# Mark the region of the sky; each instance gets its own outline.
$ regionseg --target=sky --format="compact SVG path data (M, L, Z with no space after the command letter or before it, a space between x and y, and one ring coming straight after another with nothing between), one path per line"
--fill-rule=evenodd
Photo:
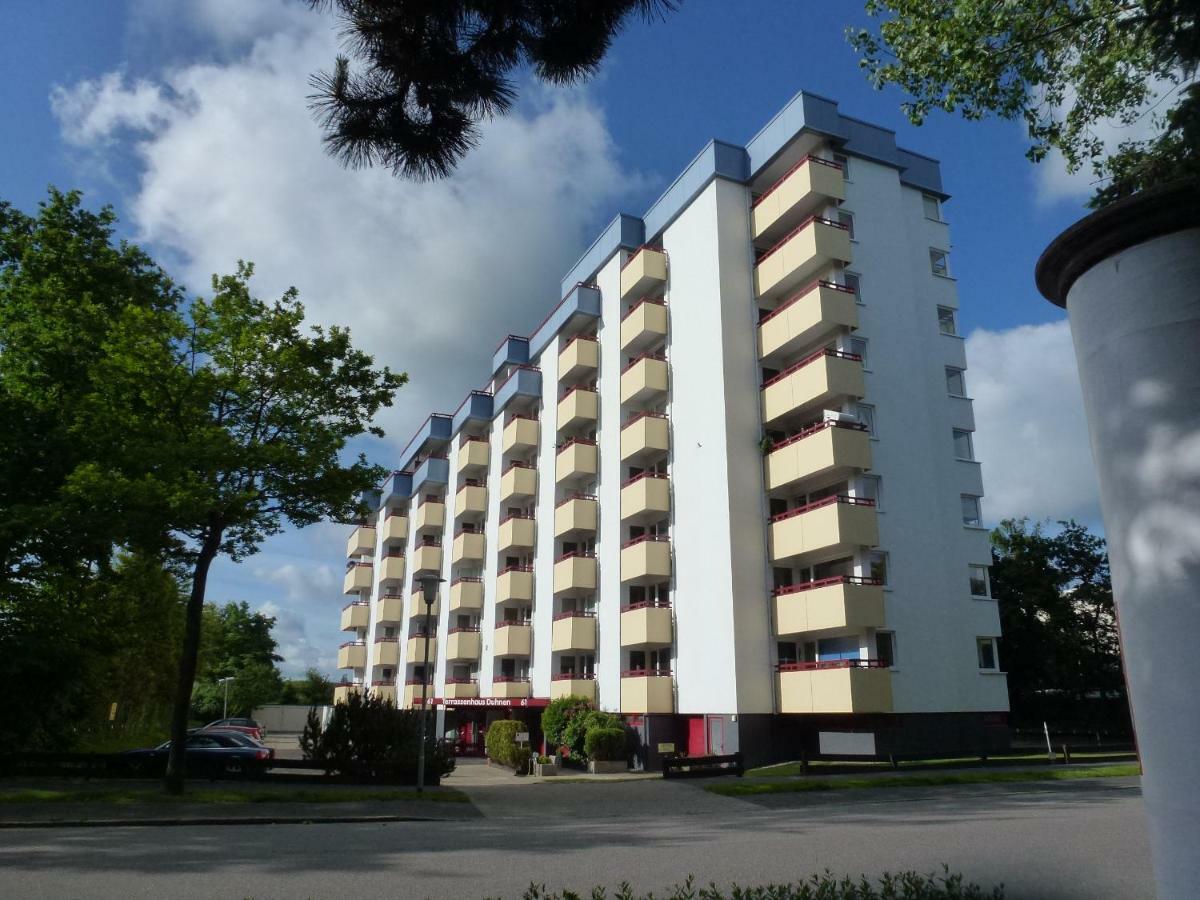
M137 241L195 294L207 290L212 274L233 271L239 258L256 263L255 292L268 299L295 285L313 322L349 325L357 343L411 380L379 420L388 436L354 445L387 467L429 411L449 411L486 379L492 347L505 333L527 333L558 300L558 281L616 212L641 214L712 137L743 144L800 89L835 99L842 113L895 130L900 146L941 159L961 309L958 326L967 337L968 391L976 403L975 455L983 462L985 518L1075 519L1099 528L1098 499L1069 330L1063 313L1036 294L1032 268L1047 243L1086 212L1088 174L1069 175L1057 158L1036 166L1026 160L1023 126L1001 121L968 122L940 113L916 128L900 113L901 93L870 88L843 33L867 22L860 3L688 0L665 22L632 22L618 38L597 77L577 88L550 89L522 76L515 114L485 124L481 143L448 181L412 185L380 170L346 171L326 156L306 103L309 74L330 66L338 50L335 22L292 0L3 0L0 35L0 197L31 213L50 185L82 189L88 206L113 205L122 237ZM247 602L273 616L288 674L313 666L334 674L346 526L328 523L274 537L240 565L221 560L210 575L209 600Z

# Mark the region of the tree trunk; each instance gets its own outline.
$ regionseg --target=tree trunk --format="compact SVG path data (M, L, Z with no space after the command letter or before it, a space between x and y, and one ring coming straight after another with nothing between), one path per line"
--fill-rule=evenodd
M166 793L176 795L183 794L185 777L187 727L200 643L202 616L209 569L220 545L221 530L214 528L202 545L193 571L191 589L186 611L185 632L171 726L171 742L164 786Z

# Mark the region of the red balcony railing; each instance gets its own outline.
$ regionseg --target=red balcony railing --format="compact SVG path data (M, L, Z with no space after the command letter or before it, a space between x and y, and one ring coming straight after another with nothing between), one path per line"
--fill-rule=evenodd
M642 601L634 602L621 606L621 613L648 608L658 608L671 609L671 603L666 600L646 600Z
M857 296L856 291L850 287L822 279L818 279L811 282L803 287L782 303L759 320L760 326L773 318L786 309L802 300L815 289L822 288L846 293Z
M843 495L833 495L775 515L770 518L770 522L777 522L823 507L838 503L854 506L860 506L875 507L875 501L867 498L860 498Z
M808 671L826 669L855 668L890 668L886 662L876 659L834 659L832 660L796 662L782 662L777 665L777 671L781 672L796 671Z
M579 385L570 387L560 395L559 402L564 401L574 393L578 391L596 393L596 384L589 384L587 385Z
M575 500L598 501L597 495L575 492L570 494L556 504L556 509Z
M857 354L824 348L813 353L785 369L769 379L763 382L762 387L764 389L784 379L795 372L826 356L861 362L862 357Z
M848 226L823 216L814 215L807 218L768 249L757 254L755 264L760 264L803 230L814 223L819 223L842 230L848 231Z
M629 317L640 308L643 304L652 304L665 307L667 305L664 299L658 298L643 298L631 307L622 317L622 322Z
M655 418L667 420L668 416L664 413L652 412L639 412L632 415L625 420L621 427L623 430L631 426L643 418Z
M462 583L482 583L483 578L478 576L458 576L453 578L450 583L452 587L457 584Z
M868 427L860 423L847 422L836 420L826 420L814 424L803 429L798 433L773 444L771 448L772 452L790 445L832 427L842 428L866 432L870 431Z
M552 675L552 681L583 680L595 680L595 673L571 673L557 673Z
M359 640L345 642L340 645L339 649L349 647L361 646L365 647L365 641Z
M668 477L665 473L649 472L643 472L622 482L621 487L623 488L646 478L656 478L667 479Z
M493 683L528 683L530 680L529 676L518 676L500 675L493 678Z
M635 357L621 369L621 375L630 370L640 362L646 360L662 361L666 363L666 357L663 353L648 352L639 355Z
M369 601L363 601L353 601L343 606L342 611L358 606L369 606Z
M377 637L373 640L375 644L390 643L398 643L401 639L397 637Z
M469 677L467 678L445 678L445 684L449 685L452 684L476 684L478 679Z
M558 613L553 616L554 621L576 618L596 618L596 613L593 611L567 611Z
M577 437L572 437L557 446L557 450L560 455L573 445L596 446L596 441L589 439Z
M502 569L498 572L498 576L511 572L525 572L532 573L534 570L532 565L511 565Z
M518 468L523 469L534 469L536 468L534 464L516 460L511 460L504 469L504 473Z
M649 245L642 245L632 251L621 267L622 270L628 266L642 251L647 250L660 253L666 257L666 251L662 248Z
M646 677L672 677L672 670L668 668L640 668L624 670L620 673L622 678Z
M871 586L880 586L884 583L882 579L854 576L833 576L825 578L807 581L775 588L771 593L776 596L783 596L832 585L845 584Z
M522 514L510 514L503 517L498 524L502 525L511 520L523 520L534 521L536 517L532 515Z
M752 208L757 205L778 188L793 174L802 167L811 162L820 164L841 171L843 166L835 162L812 155L806 155L788 170L752 202Z
M565 553L555 559L555 563L567 560L567 559L576 558L595 559L597 555L593 552L577 551L573 551L571 552Z
M622 544L622 549L628 548L646 542L653 542L670 543L669 536L656 535L650 534L645 534L627 541Z
M457 626L448 629L447 634L450 635L458 633L480 633L481 630L479 626Z

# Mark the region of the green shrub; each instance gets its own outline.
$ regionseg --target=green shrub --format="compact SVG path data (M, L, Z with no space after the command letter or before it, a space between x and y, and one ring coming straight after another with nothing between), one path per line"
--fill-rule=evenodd
M626 733L623 728L596 727L587 731L585 739L585 753L590 759L603 761L625 759Z
M498 720L488 727L485 739L485 752L488 758L503 765L518 769L527 763L530 751L528 747L516 744L515 735L528 729L524 722L516 720Z
M569 744L565 737L566 730L572 720L577 716L585 714L594 708L590 700L579 696L568 696L555 699L543 710L541 720L542 731L549 746L556 748Z
M589 710L573 717L564 730L563 743L568 746L573 755L586 756L585 742L588 731L598 728L624 728L618 715L597 710Z

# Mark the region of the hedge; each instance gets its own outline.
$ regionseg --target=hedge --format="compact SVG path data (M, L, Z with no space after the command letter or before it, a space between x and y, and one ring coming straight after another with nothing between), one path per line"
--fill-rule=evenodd
M491 724L487 730L485 740L485 752L489 759L515 769L526 762L529 756L529 748L520 746L516 743L515 736L528 728L523 722L516 720L500 720Z
M587 730L585 740L585 752L590 759L602 761L609 760L621 760L625 758L626 734L623 728L598 727Z

